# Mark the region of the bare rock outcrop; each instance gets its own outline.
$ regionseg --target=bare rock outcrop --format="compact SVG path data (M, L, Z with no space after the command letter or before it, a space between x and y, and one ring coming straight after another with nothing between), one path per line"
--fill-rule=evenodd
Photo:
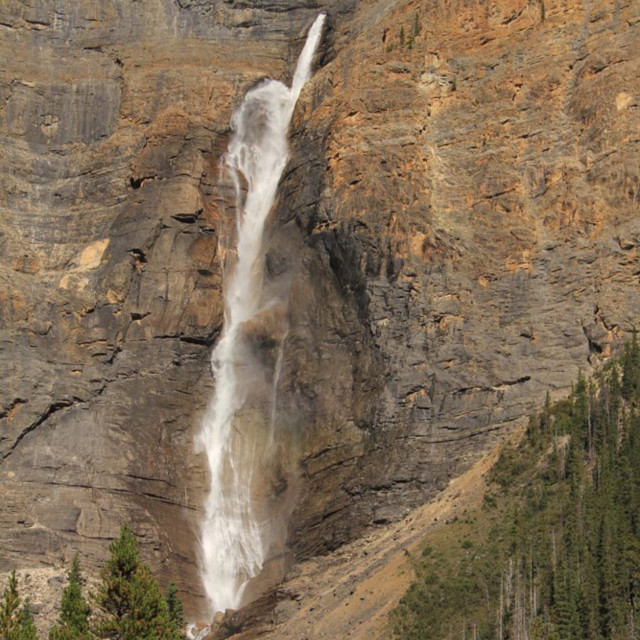
M0 137L0 372L0 572L14 566L61 565L77 548L92 566L101 561L122 520L129 520L142 538L143 554L165 580L177 579L194 613L202 602L197 570L197 525L207 480L203 460L193 449L200 416L213 389L208 357L222 326L220 239L233 214L230 194L219 178L218 160L227 145L230 113L253 83L266 76L288 79L307 27L320 8L329 12L328 29L316 76L303 92L292 129L292 157L268 231L267 273L292 281L278 413L299 432L299 502L291 523L291 548L298 559L320 554L351 540L368 527L396 520L459 474L545 398L565 392L579 370L586 371L627 337L640 316L640 137L640 10L635 2L559 2L555 0L333 1L326 2L181 0L38 2L8 1L0 12ZM269 321L253 331L268 346Z
M281 235L298 237L301 271L293 289L294 327L288 361L296 405L311 440L302 464L309 485L294 521L296 545L311 554L338 546L363 526L395 520L462 471L476 456L543 401L546 392L564 394L580 370L586 372L630 333L639 316L638 243L640 231L639 62L638 6L600 1L597 5L518 1L487 4L475 2L399 2L371 20L371 8L362 6L354 21L363 32L337 47L336 59L318 72L295 130L296 154L282 190Z

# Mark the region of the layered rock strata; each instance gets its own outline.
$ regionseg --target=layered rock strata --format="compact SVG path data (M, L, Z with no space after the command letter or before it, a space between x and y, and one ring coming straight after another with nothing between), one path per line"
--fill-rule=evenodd
M296 386L296 408L313 427L302 465L310 484L294 524L297 544L311 553L338 545L363 525L397 519L410 505L443 486L499 435L541 403L546 393L563 394L580 370L586 373L630 332L638 317L639 170L639 7L631 3L542 3L521 1L484 4L475 2L399 3L371 24L364 12L355 19L364 32L339 48L335 59L318 73L296 131L297 153L283 191L279 233L297 237L302 272L294 289L295 328L289 340L288 377Z
M301 97L292 132L293 154L268 231L267 271L274 286L281 278L292 281L284 363L278 390L278 417L300 435L289 454L298 460L298 504L291 523L291 547L297 558L323 553L360 534L365 528L397 519L442 487L543 400L546 390L563 394L579 370L586 372L624 338L639 319L640 169L640 10L634 2L556 2L551 0L323 2L223 2L211 0L82 1L25 3L15 0L0 9L0 53L7 63L0 72L0 311L2 386L0 393L0 571L19 565L59 565L78 549L91 567L101 561L122 520L129 520L142 538L143 554L165 580L177 578L193 612L200 606L201 587L197 575L197 530L207 478L193 444L202 412L213 390L208 357L222 325L220 241L233 217L231 191L220 176L219 159L229 139L228 116L250 86L264 76L287 79L308 25L321 7L329 13L329 28L316 75ZM267 358L271 336L282 332L267 319L250 330Z

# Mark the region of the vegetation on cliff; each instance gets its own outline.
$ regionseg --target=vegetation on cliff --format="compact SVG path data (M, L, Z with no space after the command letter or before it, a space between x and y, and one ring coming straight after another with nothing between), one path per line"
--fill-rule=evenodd
M399 639L555 640L633 640L640 637L636 621L640 604L640 351L636 336L620 358L607 364L592 380L578 379L569 398L552 405L547 401L541 414L531 418L525 437L516 446L507 446L490 474L490 486L482 508L440 529L415 561L417 578L392 615L392 634Z
M178 598L176 584L170 583L166 598L162 593L158 582L147 565L139 560L137 539L127 524L121 527L119 538L110 544L110 556L100 572L100 581L96 593L91 595L90 600L94 606L93 610L81 591L83 582L78 555L74 556L68 575L68 581L63 593L58 620L49 633L49 640L90 640L98 638L109 638L113 640L179 640L184 637L182 631L185 624L182 601ZM0 640L37 640L38 636L28 600L21 606L17 577L14 571L10 577L0 605Z
M21 598L18 592L18 581L14 570L10 576L2 597L0 604L0 637L3 640L35 640L37 636L30 605L28 599L21 607Z

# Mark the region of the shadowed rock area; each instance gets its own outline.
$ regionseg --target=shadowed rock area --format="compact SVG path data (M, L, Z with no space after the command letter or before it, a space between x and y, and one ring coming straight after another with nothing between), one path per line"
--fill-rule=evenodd
M0 137L0 373L0 572L15 566L60 566L77 548L92 568L102 560L123 519L142 537L142 553L164 580L177 579L192 614L201 608L201 586L197 575L198 523L207 481L203 460L193 450L200 417L213 389L208 357L223 325L219 242L235 215L229 186L220 177L218 161L228 142L230 115L249 87L266 75L288 81L307 28L319 10L327 10L329 24L317 72L301 96L292 131L292 154L268 231L267 271L274 287L292 281L283 366L278 389L278 418L299 435L299 500L291 522L292 554L299 559L326 553L378 525L398 519L443 487L541 403L547 390L556 396L630 334L640 315L640 135L640 9L635 2L526 0L263 2L188 0L8 2L0 10ZM268 359L283 331L269 322L251 328Z
M521 2L484 4L475 2L399 3L371 26L363 9L354 20L364 31L337 52L336 58L316 75L294 135L296 154L282 190L281 233L298 237L301 273L293 288L293 328L289 339L288 376L301 391L294 397L312 440L302 464L310 484L294 521L297 545L311 553L341 544L362 526L395 520L466 467L478 454L543 400L548 389L552 396L564 393L580 370L586 372L628 334L638 317L639 157L638 5L600 2L597 6ZM417 15L419 35L412 37Z

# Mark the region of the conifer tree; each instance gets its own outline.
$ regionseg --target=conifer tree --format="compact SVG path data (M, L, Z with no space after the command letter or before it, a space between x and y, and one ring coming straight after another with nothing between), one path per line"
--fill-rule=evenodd
M183 601L178 596L178 589L176 583L172 582L168 586L167 602L167 606L170 620L173 625L176 632L181 633L181 631L185 625Z
M625 398L629 399L637 392L640 387L640 345L637 338L637 333L634 327L632 341L626 345L622 359L622 393Z
M17 582L17 578L14 569L9 577L8 583L3 593L2 600L0 604L0 637L4 638L17 627L19 619L20 598L18 593Z
M111 556L101 571L102 582L96 596L96 602L102 614L96 630L101 637L108 637L114 640L179 640L180 635L170 619L167 601L162 595L157 581L152 575L148 566L139 561L137 544L137 540L128 525L124 524L121 529L120 537L110 545Z
M0 637L3 640L38 640L37 631L34 622L30 603L28 599L22 607L20 607L21 599L18 590L17 578L14 570L10 575L8 583L3 593L2 600L0 603Z
M416 37L420 35L421 29L420 21L418 12L416 11L414 15L413 32L413 36Z
M13 635L9 634L6 640L38 640L38 636L34 621L30 602L28 599L20 610L19 615L19 619L17 628Z
M90 608L82 594L82 582L79 559L77 553L73 559L68 575L68 583L62 595L61 608L59 619L57 623L51 630L49 634L49 640L89 640L93 637L89 625L89 619Z
M559 566L556 572L553 588L553 620L558 640L582 640L579 619L579 608L578 601L577 586L571 578L569 567L563 562Z

